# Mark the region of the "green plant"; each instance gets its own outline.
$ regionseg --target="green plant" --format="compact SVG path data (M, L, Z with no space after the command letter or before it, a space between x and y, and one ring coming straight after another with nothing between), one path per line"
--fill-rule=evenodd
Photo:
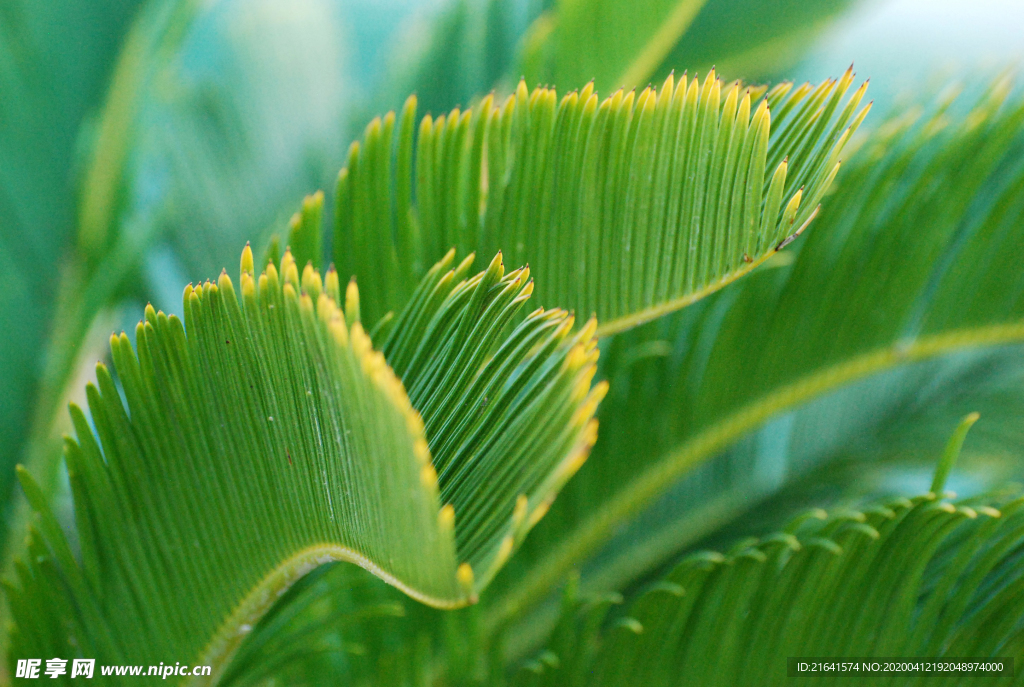
M338 177L325 232L323 193L308 196L285 228L242 251L239 274L185 287L180 319L149 306L133 333L110 337L112 368L100 363L63 443L74 517L61 513L50 473L19 467L19 481L32 511L5 587L12 622L6 658L11 676L25 657L97 658L97 665L210 665L211 674L173 677L187 684L679 684L774 684L786 681L786 656L1024 656L1021 496L1010 455L958 497L945 487L975 414L967 415L947 444L930 483L915 493L882 478L913 462L892 427L934 427L915 447L929 464L967 405L983 410L991 445L1013 446L1023 326L1024 106L999 79L968 107L949 98L855 136L869 111L852 69L820 84L760 86L672 74L658 87L597 97L592 83L559 98L553 88L518 86L435 116L418 117L418 99L368 125ZM654 3L663 19L623 40L600 73L649 76L671 53L703 3ZM581 31L579 15L546 12L533 22L523 43L523 63L558 75L589 67L552 59ZM195 8L184 2L145 16L162 47ZM82 269L90 285L119 251L91 244L99 257ZM72 296L72 330L85 329L95 308ZM830 512L797 506L819 500L836 505ZM102 674L109 685L140 678ZM760 507L753 528L742 517Z

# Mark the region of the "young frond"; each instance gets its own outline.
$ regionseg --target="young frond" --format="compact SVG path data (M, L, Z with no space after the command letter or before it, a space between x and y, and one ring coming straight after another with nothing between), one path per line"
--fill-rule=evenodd
M472 257L452 269L454 250L430 270L379 353L360 323L360 293L353 280L343 289L333 268L323 277L309 264L301 273L290 251L257 277L248 246L242 256L239 295L228 275L184 291L185 322L149 307L135 331L136 350L125 333L110 339L117 379L101 364L97 369L98 386L87 387L90 416L71 406L77 439L65 442L81 555L77 561L31 477L22 470L22 484L41 520L32 530L29 559L18 566L18 580L8 591L14 616L13 655L91 656L106 664L158 662L173 657L223 669L245 635L279 595L310 570L333 560L355 563L428 605L454 607L471 603L549 506L555 494L586 457L597 433L594 413L605 387L591 388L597 357L593 323L572 332L573 318L563 310L533 312L508 335L506 326L533 291L528 268L506 273L499 254L483 273L467 278Z
M518 264L528 263L546 278L539 294L545 302L599 318L602 334L621 330L689 304L752 270L806 228L838 169L840 152L869 109L858 109L867 83L843 101L855 77L850 69L840 79L796 88L787 82L770 89L721 83L713 71L703 80L669 77L660 89L616 93L601 102L590 84L559 99L552 88L528 90L524 82L501 104L490 95L471 108L423 118L416 126L416 97L410 97L397 121L394 112L370 122L361 144L355 142L338 180L334 259L343 272L359 275L370 322L403 303L424 269L451 248L492 254L500 250Z

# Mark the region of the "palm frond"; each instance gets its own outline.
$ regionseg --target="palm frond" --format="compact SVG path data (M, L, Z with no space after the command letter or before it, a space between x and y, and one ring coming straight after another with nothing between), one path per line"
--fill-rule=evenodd
M626 4L612 0L578 0L553 4L535 17L521 39L521 54L515 75L522 74L528 83L577 84L593 79L599 90L640 87L683 67L704 71L717 65L721 75L743 75L749 79L769 79L790 69L805 53L809 43L853 2L849 0L781 0L770 4L741 0L640 0Z
M416 124L416 99L410 97L398 119L393 113L368 125L362 144L354 144L338 180L334 259L341 271L359 276L369 323L405 301L422 272L450 248L491 254L503 249L510 260L529 264L546 278L539 286L543 301L599 318L602 334L621 330L687 305L754 269L805 228L837 171L841 149L868 111L858 110L866 85L843 101L855 76L850 70L839 79L795 88L787 82L768 90L723 83L712 73L703 80L668 77L660 91L618 92L601 102L590 85L559 100L553 89L520 87L500 105L490 95L464 112L458 109Z
M611 340L605 349L603 372L614 390L602 409L602 437L595 454L562 496L503 583L488 618L494 627L543 595L571 569L597 553L624 524L648 508L656 509L643 527L631 528L615 550L606 550L599 565L618 569L624 580L660 562L677 547L680 528L716 521L722 508L735 508L708 487L722 482L723 469L733 480L794 476L828 453L822 442L850 442L909 403L916 392L949 368L912 370L907 375L884 379L844 400L828 396L850 384L923 361L965 353L1000 355L1024 341L1024 277L1021 232L1024 225L1024 170L1019 165L1024 107L1019 101L1004 106L1008 90L1002 82L968 115L953 115L944 104L928 118L893 120L850 163L834 196L825 201L819 226L800 247L794 263L766 270L688 310ZM765 445L771 465L763 464L762 453L751 449L716 472L696 475L694 471L767 421L816 400L822 404L806 425L810 455L791 465L785 454L791 416L784 417L753 445ZM693 473L690 490L680 479Z
M698 684L761 685L789 684L787 657L1005 657L1019 661L1024 653L1024 633L1019 554L1024 538L1024 498L1014 491L957 501L952 493L942 491L944 472L940 466L932 493L830 513L813 508L776 534L738 541L727 553L701 552L688 555L668 576L653 585L600 632L601 623L615 598L567 599L564 612L546 650L519 670L517 685L676 685L681 674ZM962 675L875 675L873 684L961 684ZM818 675L816 684L843 684L847 675ZM954 437L942 465L959 450ZM957 433L961 441L969 422Z
M257 278L248 246L241 263L241 298L227 276L184 291L185 323L149 308L135 331L137 352L123 333L110 339L119 386L104 366L97 367L98 386L86 389L94 431L82 410L71 407L78 439L65 442L82 560L77 563L42 493L23 469L20 478L40 521L30 535L30 552L9 592L15 620L12 642L16 655L83 655L111 663L159 662L174 654L222 670L244 636L284 590L310 570L335 559L357 564L427 604L450 608L472 602L546 510L560 487L584 461L597 433L594 413L607 385L591 386L597 358L593 321L572 334L573 318L563 310L535 310L506 337L507 325L533 292L528 268L505 273L500 253L481 274L468 278L472 255L453 269L454 250L429 271L383 345L393 367L374 349L360 322L359 292L353 280L343 293L335 270L322 277L308 264L301 276L290 252Z

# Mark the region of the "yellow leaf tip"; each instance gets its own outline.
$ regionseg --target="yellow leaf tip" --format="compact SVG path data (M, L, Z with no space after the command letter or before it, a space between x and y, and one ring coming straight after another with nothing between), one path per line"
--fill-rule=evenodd
M551 499L546 499L544 502L540 503L534 511L530 515L526 526L531 529L546 515L550 508L551 503Z
M241 274L254 274L255 271L253 254L249 242L247 242L242 252L240 263L240 270Z
M525 520L527 514L528 502L528 497L524 494L519 494L516 499L513 514L513 527L517 530Z
M502 566L507 561L511 554L514 546L514 538L510 535L506 535L502 540L495 557L494 567Z
M431 456L428 444L424 437L419 437L414 443L414 454L420 464L429 464L431 460ZM422 434L423 430L423 424L418 412L411 414L408 424L410 432L416 434Z
M446 504L440 509L438 517L440 526L445 529L453 529L454 526L455 514L454 508L452 504Z
M421 468L420 475L421 482L424 487L430 489L437 489L437 474L432 464L428 463Z
M457 578L460 585L468 592L472 589L474 582L474 574L471 567L468 563L464 562L458 566L457 573Z

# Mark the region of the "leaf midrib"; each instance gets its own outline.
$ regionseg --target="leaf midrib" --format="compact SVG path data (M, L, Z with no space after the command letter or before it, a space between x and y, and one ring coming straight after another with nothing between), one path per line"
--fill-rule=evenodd
M414 599L431 607L449 610L467 605L471 600L455 601L428 596L406 584L366 556L351 548L331 543L323 543L304 548L283 561L263 578L238 604L230 616L223 621L201 653L196 664L214 666L210 676L197 678L187 683L197 687L216 684L230 664L233 657L253 627L291 586L319 566L334 562L345 562L359 566Z
M759 267L771 258L779 254L784 243L789 243L788 238L772 250L733 271L726 274L716 281L697 291L655 305L628 315L599 323L596 334L600 338L623 332L682 309L703 299L740 279ZM793 236L800 234L810 224L817 212L816 211Z

